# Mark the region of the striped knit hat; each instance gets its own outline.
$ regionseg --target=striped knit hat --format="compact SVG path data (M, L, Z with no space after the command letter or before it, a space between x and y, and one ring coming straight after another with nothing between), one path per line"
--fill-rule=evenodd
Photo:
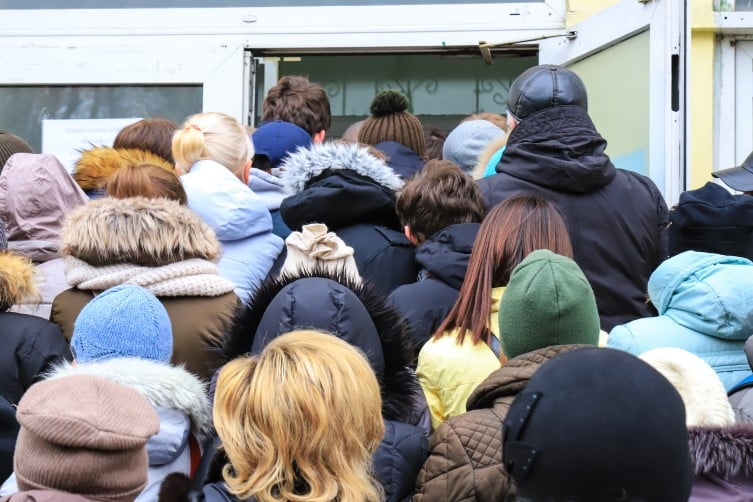
M31 146L21 138L5 130L0 129L0 173L8 159L15 153L33 153Z
M425 141L422 124L416 116L408 112L409 100L403 93L392 90L386 90L377 94L370 105L371 116L365 120L359 132L358 138L359 142L373 146L383 142L392 141L399 143L410 149L424 159L428 158L426 150Z

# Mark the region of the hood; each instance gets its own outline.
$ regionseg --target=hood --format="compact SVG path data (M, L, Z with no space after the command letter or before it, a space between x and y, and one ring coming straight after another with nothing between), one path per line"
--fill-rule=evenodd
M560 192L587 193L598 190L613 180L616 175L616 169L605 152L607 141L600 136L586 111L579 106L567 105L547 108L531 114L520 122L509 135L505 152L496 169L498 173L506 173L514 177Z
M101 502L106 499L95 498L87 496L52 490L32 490L30 491L24 491L13 494L8 497L0 499L3 502Z
M497 399L514 397L524 389L530 379L540 366L557 355L584 348L594 348L589 345L555 345L522 354L509 360L499 369L490 374L470 395L467 402L467 411L492 407Z
M473 178L477 180L483 178L490 166L489 165L492 160L496 158L496 154L501 150L506 147L508 138L506 134L506 136L492 140L480 154L472 174ZM497 161L490 167L496 167Z
M41 298L36 286L35 275L35 270L32 262L28 259L16 253L7 251L4 251L0 253L0 312L6 311L14 305L20 303L25 300Z
M216 261L221 253L220 245L211 229L191 210L175 201L164 199L149 199L141 197L118 199L106 197L89 203L71 212L65 223L61 237L61 254L77 258L93 266L99 266L126 263L149 266L160 266L195 258Z
M480 227L479 223L463 223L449 226L433 235L427 240L416 248L415 255L416 262L433 276L456 289L460 289L466 274L468 263L475 239Z
M179 411L190 417L192 432L200 438L206 437L212 426L211 410L205 385L195 376L183 368L137 358L116 358L98 362L73 365L66 362L54 368L45 376L49 380L74 375L93 375L134 389L144 396L153 407Z
M743 258L691 251L687 251L668 259L661 263L649 278L648 287L649 297L661 316L665 315L680 325L712 337L739 340L745 340L753 331L753 290L749 286L753 281L753 262Z
M297 328L313 328L325 330L341 337L364 352L377 373L382 393L384 419L409 423L418 389L418 381L407 366L414 356L404 322L370 286L355 282L348 277L332 274L322 270L312 270L293 275L267 280L239 312L225 344L227 358L231 359L239 355L260 350L266 342L279 335Z
M272 218L263 200L229 170L217 162L210 160L201 160L191 165L190 172L179 178L188 196L188 206L200 216L214 231L220 241L233 241L271 232L273 227Z
M136 166L147 164L158 166L175 173L174 167L171 163L159 156L147 150L127 148L95 147L81 152L81 156L74 167L73 178L83 190L88 192L97 191L103 188L104 184L113 173L122 167L131 165Z
M34 240L58 242L65 216L71 210L86 203L88 198L70 176L65 168L52 154L28 154L22 153L14 155L7 163L0 174L0 219L6 223L7 237L9 241Z
M249 188L263 200L268 210L272 211L279 209L282 200L289 195L286 187L283 181L277 176L271 174L259 169L251 168L249 171L247 184Z
M725 479L738 475L753 478L753 423L742 422L728 427L692 427L688 428L691 460L696 475L705 474L715 474Z
M411 178L424 168L426 161L411 149L406 146L394 141L388 141L379 143L373 146L387 156L386 163L397 175L406 180Z
M402 188L403 183L399 176L382 160L370 154L367 148L354 143L334 142L315 144L308 149L300 149L289 155L286 161L281 165L282 173L281 177L292 193L296 194L302 192L313 179L318 177L326 171L351 170L367 178L390 191L394 192Z

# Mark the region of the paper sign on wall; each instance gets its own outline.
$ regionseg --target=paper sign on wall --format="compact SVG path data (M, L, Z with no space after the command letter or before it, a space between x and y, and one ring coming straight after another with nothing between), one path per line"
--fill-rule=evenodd
M118 132L124 127L138 121L142 118L112 118L108 119L70 119L42 120L42 153L50 153L56 156L67 169L72 172L76 162L81 156L81 150L89 149L93 146L111 146Z

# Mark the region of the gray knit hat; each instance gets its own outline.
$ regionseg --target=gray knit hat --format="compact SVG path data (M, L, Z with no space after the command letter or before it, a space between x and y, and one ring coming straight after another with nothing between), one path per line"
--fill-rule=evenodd
M494 139L504 138L507 133L487 120L471 120L460 124L452 130L445 140L443 148L443 159L451 161L458 165L462 170L468 173L472 172L478 161L479 156Z
M596 346L599 338L600 324L594 293L583 272L573 260L544 249L530 253L513 271L500 303L499 312L499 325L503 353L509 359L524 353L555 345L586 344Z
M5 130L0 129L0 171L1 173L6 162L13 154L20 153L33 153L31 146L21 138Z
M130 502L136 498L147 482L148 458L145 446L149 438L158 432L160 427L159 418L149 402L136 390L95 376L76 375L40 382L32 386L20 400L17 412L17 420L21 426L14 455L14 468L19 488L24 491L33 490L57 490L104 500Z

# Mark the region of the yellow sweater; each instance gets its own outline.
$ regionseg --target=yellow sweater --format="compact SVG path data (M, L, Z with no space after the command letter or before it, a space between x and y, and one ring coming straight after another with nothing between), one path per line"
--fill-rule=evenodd
M420 351L417 368L417 375L427 400L434 430L442 422L452 417L466 412L466 401L476 386L480 383L493 371L500 367L500 362L486 343L481 342L475 345L468 335L459 346L456 341L457 330L453 330L438 339L431 338ZM499 303L505 288L501 287L492 289L492 308L490 314L490 328L494 335L499 338L498 314Z

